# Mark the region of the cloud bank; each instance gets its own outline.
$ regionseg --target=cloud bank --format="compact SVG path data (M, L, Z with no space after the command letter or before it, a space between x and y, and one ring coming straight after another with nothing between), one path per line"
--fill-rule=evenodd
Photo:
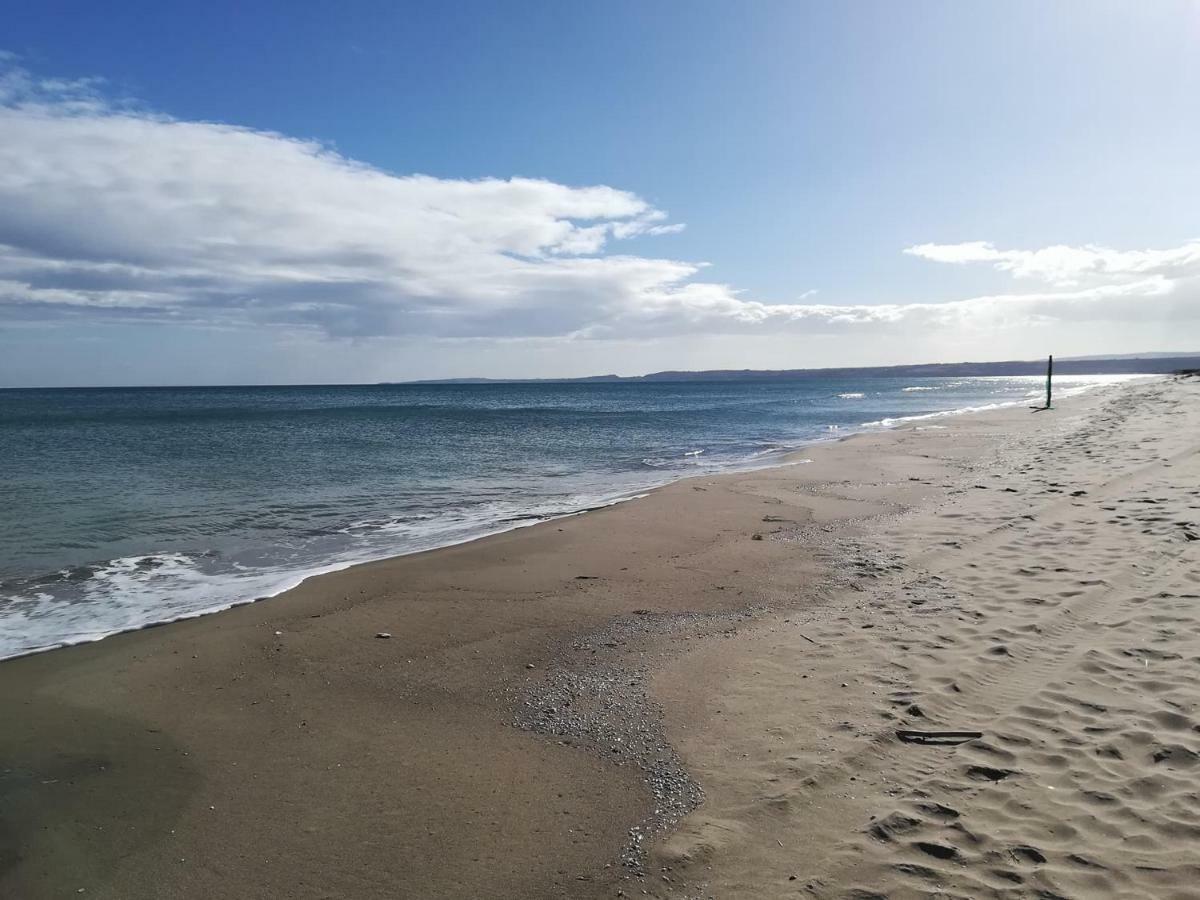
M769 303L751 299L729 285L701 280L705 264L619 253L621 240L670 234L684 227L634 193L607 186L572 187L531 178L463 180L392 174L343 156L324 144L227 124L181 121L108 98L101 82L40 79L0 58L0 197L0 322L160 322L224 327L277 326L341 337L422 336L437 338L511 337L630 338L683 334L877 331L900 334L919 329L984 329L1050 321L1129 321L1146 315L1150 303L1160 316L1197 319L1200 240L1167 250L1119 251L1090 246L1005 251L983 242L914 245L905 253L946 264L986 263L1036 286L1031 290L940 303L830 305L803 302Z
M1012 273L1015 277L1038 280L1057 286L1068 287L1094 281L1127 282L1138 279L1164 278L1176 279L1200 275L1200 239L1175 248L1159 250L1119 251L1092 245L1077 247L1057 245L1035 250L1000 250L987 242L969 242L949 245L923 244L907 248L906 253L929 260L948 263L992 263L996 269Z

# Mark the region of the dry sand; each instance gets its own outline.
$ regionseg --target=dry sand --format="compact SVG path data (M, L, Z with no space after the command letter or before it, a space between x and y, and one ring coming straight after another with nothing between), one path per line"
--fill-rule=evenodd
M812 448L806 464L676 483L638 501L454 547L314 578L283 596L220 614L5 663L0 675L0 896L140 898L615 897L1199 896L1200 652L1200 382L1156 380L1072 399L1046 414L1017 409L938 420ZM897 729L981 731L983 737L948 747L903 743Z

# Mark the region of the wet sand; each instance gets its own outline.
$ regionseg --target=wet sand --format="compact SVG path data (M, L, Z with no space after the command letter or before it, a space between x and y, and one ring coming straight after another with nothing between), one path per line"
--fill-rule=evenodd
M1200 381L1150 381L1065 400L1047 414L1018 409L936 420L811 448L807 464L679 482L636 501L438 551L384 561L312 579L283 596L211 616L0 664L0 896L148 898L767 896L1029 896L1189 896L1200 876L1200 804L1192 781L1200 740L1196 607L1200 596ZM896 729L982 731L983 737L946 748L900 742Z

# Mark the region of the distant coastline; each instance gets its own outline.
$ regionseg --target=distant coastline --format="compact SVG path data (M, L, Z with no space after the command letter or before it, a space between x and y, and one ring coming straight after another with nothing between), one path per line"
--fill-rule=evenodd
M819 377L969 377L1039 375L1045 373L1046 359L986 362L933 363L868 367L843 367L766 370L745 369L737 370L666 371L634 376L623 376L612 374L567 378L493 378L473 377L386 382L380 384L489 384L632 382L676 382L773 381ZM1055 359L1055 373L1062 375L1128 374L1171 374L1182 370L1200 368L1200 351L1194 353L1129 355Z
M146 390L264 388L366 387L420 385L640 383L731 382L784 381L817 378L887 378L1024 376L1045 374L1046 360L1042 359L981 362L926 363L880 366L805 368L776 370L762 369L668 370L639 375L602 374L593 376L517 378L463 377L432 379L388 380L373 382L248 382L164 383L152 384L122 383L82 385L0 385L0 392ZM1152 352L1103 356L1055 357L1055 375L1097 375L1176 374L1200 369L1200 353L1196 352Z

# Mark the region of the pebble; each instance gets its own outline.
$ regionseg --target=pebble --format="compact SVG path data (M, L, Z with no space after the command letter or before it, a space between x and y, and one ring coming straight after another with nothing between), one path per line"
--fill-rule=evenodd
M379 639L389 639L393 636L388 632L379 632L374 636Z
M665 737L660 711L647 694L646 676L649 669L645 641L675 634L687 638L713 632L756 615L760 610L710 614L656 614L645 608L576 639L541 678L513 690L514 725L602 754L620 766L636 766L656 805L651 816L630 830L618 860L629 873L641 875L646 859L645 847L653 835L669 829L704 801L703 789L691 778Z

